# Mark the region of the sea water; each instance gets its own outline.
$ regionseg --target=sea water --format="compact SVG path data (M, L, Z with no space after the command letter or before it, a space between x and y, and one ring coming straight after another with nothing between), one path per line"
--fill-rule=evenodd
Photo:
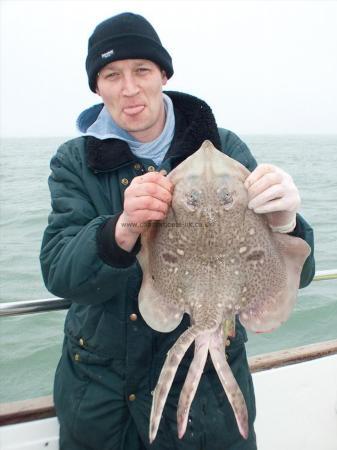
M1 139L0 171L0 302L47 298L52 296L44 287L39 267L39 253L43 231L47 223L47 217L50 210L50 201L47 180L49 173L49 161L59 145L67 139L59 138ZM301 213L314 228L316 245L316 270L337 269L337 135L307 135L299 136L255 135L242 137L258 161L276 164L291 174L300 190L302 201ZM66 312L60 311L33 315L0 318L1 355L0 378L0 402L31 398L50 394L52 390L53 376L60 354L63 335L63 325ZM315 282L300 292L295 309L288 321L277 330L270 334L254 335L249 332L248 354L252 355L337 338L337 280Z

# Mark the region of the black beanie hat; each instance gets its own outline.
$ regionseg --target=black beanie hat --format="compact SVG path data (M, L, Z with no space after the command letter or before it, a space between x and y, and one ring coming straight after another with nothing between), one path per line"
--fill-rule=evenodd
M88 42L88 53L86 61L86 67L90 89L96 93L96 77L101 68L113 61L127 59L146 59L151 61L157 63L159 67L165 71L168 79L173 75L173 69L171 55L164 49L156 32L150 23L143 17L139 15L131 13L123 13L105 20L96 27Z

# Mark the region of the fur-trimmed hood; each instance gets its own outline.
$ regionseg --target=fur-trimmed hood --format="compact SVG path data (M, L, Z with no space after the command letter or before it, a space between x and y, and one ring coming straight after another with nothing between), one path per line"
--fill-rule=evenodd
M220 139L216 122L211 109L205 102L191 95L172 91L164 91L172 100L174 108L176 126L174 136L170 148L165 156L164 160L172 157L173 167L196 151L200 147L204 140L210 140L217 148L221 148ZM122 165L136 161L136 158L131 151L127 143L117 139L103 139L101 140L91 136L86 136L87 144L87 160L89 167L98 172L114 170ZM103 103L92 106L81 113L77 121L77 125L80 131L84 133L96 120L103 107Z

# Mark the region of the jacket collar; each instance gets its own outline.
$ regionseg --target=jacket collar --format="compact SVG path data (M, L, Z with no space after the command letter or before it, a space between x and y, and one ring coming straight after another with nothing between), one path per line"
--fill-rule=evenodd
M220 139L214 116L209 106L203 101L191 95L178 92L166 91L165 93L170 97L173 103L176 123L175 133L170 148L165 156L164 161L171 158L171 164L172 168L176 166L182 161L192 154L200 147L204 140L210 140L216 148L221 148ZM96 173L103 172L109 172L137 161L137 159L131 151L127 143L118 139L108 139L100 140L91 136L86 136L86 154L88 166ZM96 119L104 104L99 104L85 111L79 117L78 122L78 126L82 128L88 128Z

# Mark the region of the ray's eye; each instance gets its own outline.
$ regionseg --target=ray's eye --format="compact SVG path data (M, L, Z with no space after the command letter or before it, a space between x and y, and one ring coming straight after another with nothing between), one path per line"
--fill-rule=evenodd
M194 209L199 205L200 199L200 192L196 190L193 189L186 194L186 203L189 208Z
M223 187L224 188L220 188L217 190L218 198L222 206L226 207L224 208L226 209L231 207L233 203L233 197L232 193L227 190L227 189Z

